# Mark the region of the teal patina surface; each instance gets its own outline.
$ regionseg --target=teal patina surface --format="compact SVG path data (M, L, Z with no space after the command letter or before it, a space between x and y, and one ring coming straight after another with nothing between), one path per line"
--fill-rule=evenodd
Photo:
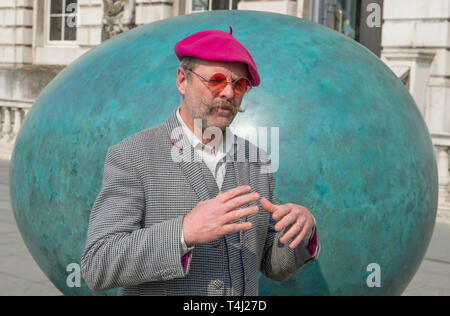
M194 32L207 29L234 30L233 35L249 49L258 66L262 81L261 86L251 91L244 101L245 113L238 115L232 126L259 126L280 127L279 168L275 175L277 185L275 193L280 202L301 204L310 209L316 218L322 249L319 260L306 266L287 282L279 284L261 277L260 290L261 295L382 295L401 294L419 267L431 237L437 208L437 171L432 143L425 123L408 91L390 70L374 55L354 41L328 29L291 16L249 11L219 11L178 17L143 26L121 35L88 52L60 73L42 93L26 117L14 150L10 168L11 198L17 222L25 242L35 260L55 285L66 295L92 294L83 282L81 288L69 288L65 282L69 274L65 268L71 263L79 263L85 243L90 210L102 184L104 158L108 147L128 136L165 120L181 100L175 84L178 61L173 51L175 42ZM376 262L381 268L381 288L368 288L366 281L372 271L366 268Z

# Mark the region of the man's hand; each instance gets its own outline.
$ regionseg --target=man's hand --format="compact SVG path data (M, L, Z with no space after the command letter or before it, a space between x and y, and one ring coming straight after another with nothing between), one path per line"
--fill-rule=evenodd
M314 226L314 220L312 215L309 210L302 206L290 203L281 205L275 205L265 198L261 198L261 206L272 214L272 219L279 221L275 226L275 230L278 232L282 230L287 226L292 225L290 229L279 239L285 245L289 240L294 239L289 246L292 249L298 246L305 237L306 236L311 233Z
M250 222L238 223L229 224L236 221L258 212L259 207L255 205L247 208L236 210L238 208L249 203L256 201L261 197L258 193L247 193L251 191L251 186L241 186L225 192L220 192L215 198L208 200L199 202L194 209L184 217L182 226L185 243L189 248L196 244L206 243L217 239L225 235L240 231L247 230L252 226Z

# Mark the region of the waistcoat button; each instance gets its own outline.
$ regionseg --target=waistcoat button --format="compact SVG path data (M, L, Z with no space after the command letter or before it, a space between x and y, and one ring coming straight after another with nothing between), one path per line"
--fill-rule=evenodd
M212 286L216 289L220 289L222 288L224 284L223 281L219 280L214 280L212 285L214 285Z

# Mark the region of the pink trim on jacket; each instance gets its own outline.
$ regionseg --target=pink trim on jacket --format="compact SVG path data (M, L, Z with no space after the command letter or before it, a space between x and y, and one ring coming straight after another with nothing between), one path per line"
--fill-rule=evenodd
M307 247L307 249L311 256L313 256L315 254L317 245L317 228L314 232L313 237L311 241Z
M186 269L189 257L190 252L187 253L182 257L181 261L184 273L186 270Z

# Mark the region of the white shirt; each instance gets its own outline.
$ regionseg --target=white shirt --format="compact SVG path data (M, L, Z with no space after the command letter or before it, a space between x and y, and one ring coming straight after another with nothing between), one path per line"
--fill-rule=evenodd
M237 146L237 144L234 140L234 134L228 128L226 133L230 132L227 136L229 141L225 143L225 151L224 148L224 144L223 140L224 136L218 146L216 155L214 153L212 147L203 144L201 140L191 131L180 116L179 108L178 106L176 113L178 119L183 128L183 130L198 157L201 157L211 172L215 179L219 190L221 189L225 175L226 168L225 163L226 157L230 156L233 146Z

